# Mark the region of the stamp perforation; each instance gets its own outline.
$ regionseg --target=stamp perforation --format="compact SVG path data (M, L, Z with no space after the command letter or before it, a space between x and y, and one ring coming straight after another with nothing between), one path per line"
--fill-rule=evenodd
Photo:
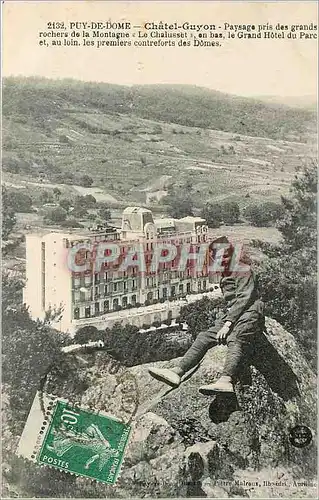
M75 405L64 398L60 398L51 394L42 394L42 400L38 391L32 405L25 428L20 440L18 451L18 455L28 459L42 467L48 467L74 475L83 477L87 479L111 485L115 485L121 475L121 471L125 460L125 452L133 433L134 426L131 422L125 422L103 411L95 412L87 405ZM62 407L66 413L76 415L84 419L85 425L74 430L64 424L61 415ZM71 442L71 446L67 446L65 451L57 450L53 447L56 434L62 440ZM76 453L72 455L75 459L75 465L69 465L64 459L64 455L74 446L78 447ZM83 446L86 463L81 470L78 459L81 454L81 446ZM33 426L32 443L30 443L28 433L31 421ZM82 445L77 442L83 433ZM59 425L55 420L60 411ZM87 469L96 462L92 471ZM107 422L113 422L110 427L106 426ZM94 452L88 459L88 452ZM110 431L110 435L105 431L108 427ZM66 468L60 466L67 463ZM94 416L91 423L89 418ZM97 424L100 419L100 428Z

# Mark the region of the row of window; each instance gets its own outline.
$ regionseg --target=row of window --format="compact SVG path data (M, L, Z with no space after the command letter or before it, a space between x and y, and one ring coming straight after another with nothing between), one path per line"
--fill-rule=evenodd
M74 293L74 301L77 302L82 301L93 300L93 295L96 299L96 297L105 296L109 295L113 293L123 293L133 291L138 289L137 284L135 280L133 280L128 287L128 282L114 283L110 283L104 286L96 286L85 291L75 290Z
M119 307L124 308L129 307L127 306L135 307L137 303L137 295L132 295L130 299L126 296L119 298L115 298L112 300L105 300L102 302L97 302L93 305L90 305L84 308L80 308L79 306L75 307L73 312L74 316L74 319L78 319L94 317L107 313L111 311L115 311L119 309ZM184 295L184 293L189 294L191 293L191 284L187 283L185 288L182 284L177 286L173 285L171 286L170 290L164 287L162 290L162 299L165 299L177 297ZM159 300L159 290L147 293L145 305L155 300ZM205 280L202 284L202 290L200 286L198 291L207 290L207 281Z
M109 300L105 300L103 303L95 302L94 306L88 306L84 308L75 307L73 313L74 319L78 319L94 317L103 314L107 313L112 310L116 311L120 305L118 298L114 298L111 305ZM122 297L122 303L121 307L126 308L128 305L128 297ZM133 308L137 302L136 295L132 295L130 303Z
M137 290L137 284L135 280L133 280L130 287L128 286L127 282L114 283L110 283L104 287L100 286L95 286L94 289L88 289L86 292L77 290L74 293L74 302L90 301L95 299L115 293L123 293L132 291ZM199 291L203 290L203 291L207 290L207 287L209 283L208 280L203 280L201 283L200 279L197 284ZM147 287L157 287L158 285L153 278L147 278L146 283ZM186 293L191 293L191 283L186 283ZM178 287L179 293L184 293L184 285L180 284ZM176 286L172 284L171 288L173 297L175 294ZM164 295L164 289L166 292L167 289L163 287L163 297Z
M74 287L78 287L82 284L89 285L93 283L97 284L113 280L120 280L124 278L129 278L136 277L138 273L135 267L133 272L128 271L108 273L106 272L102 275L99 273L94 273L94 279L92 273L82 277L76 275L73 279Z
M162 272L157 274L157 275L146 279L147 283L147 286L154 286L150 283L154 283L157 278L160 282L164 280L180 278L181 279L190 277L194 277L198 278L202 276L207 276L206 272L196 272L195 268L188 268L184 270L186 271L171 270L167 263L163 264ZM106 282L113 282L116 280L121 280L126 277L128 278L127 273L123 272L123 276L116 274L111 275L107 273L104 273L104 277L102 277L97 273L94 274L94 281L92 275L88 275L83 277L74 277L73 279L74 289L84 285L87 286L92 285L94 282L95 285ZM137 273L129 277L131 278L134 276L136 277ZM134 278L132 282L135 282Z

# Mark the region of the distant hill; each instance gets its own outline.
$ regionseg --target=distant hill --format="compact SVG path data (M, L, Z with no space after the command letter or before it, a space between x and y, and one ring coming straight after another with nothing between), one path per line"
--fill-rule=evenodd
M257 100L233 96L195 86L171 85L122 86L103 83L90 83L71 80L52 80L36 78L5 78L3 92L3 172L9 185L17 186L28 185L30 190L53 189L53 184L67 185L66 196L80 189L74 185L89 186L78 181L89 174L93 181L92 192L98 192L107 201L115 198L121 204L146 203L146 196L156 201L164 194L161 179L166 179L165 185L191 180L194 190L194 201L199 206L206 201L231 198L237 201L264 197L279 199L280 195L285 193L295 172L310 153L316 126L316 113L310 110L292 109L281 105L267 104Z
M75 107L91 107L100 112L129 114L148 119L194 127L207 128L248 135L278 139L285 139L288 133L292 131L303 134L305 123L314 118L314 114L307 110L297 110L275 104L267 104L259 100L234 96L196 86L178 85L150 85L130 87L103 83L90 83L71 80L52 80L36 78L6 78L4 82L3 105L3 115L8 116L25 114L36 117L61 116Z
M313 95L297 96L277 96L259 96L258 99L265 102L265 103L280 104L294 108L299 108L307 110L313 110L313 111L317 109L318 99L317 101L317 96Z

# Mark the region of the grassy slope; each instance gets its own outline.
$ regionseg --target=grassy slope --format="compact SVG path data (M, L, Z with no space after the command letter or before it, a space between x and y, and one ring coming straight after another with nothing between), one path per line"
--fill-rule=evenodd
M68 172L88 174L94 179L94 186L101 188L124 204L146 202L145 191L163 190L167 184L192 178L195 202L199 205L207 200L233 199L243 204L262 198L278 199L280 195L286 193L296 167L300 167L305 156L311 154L311 145L306 142L313 130L314 112L264 104L254 100L235 97L195 87L169 86L122 87L114 85L32 79L9 79L5 81L3 100L4 168L12 173L4 178L19 186L23 180L36 182L40 171L46 172L46 182L55 182ZM65 187L68 194L75 193L74 187ZM28 185L31 189L38 190L37 186ZM251 198L243 198L248 191ZM228 152L230 147L234 148L234 153Z

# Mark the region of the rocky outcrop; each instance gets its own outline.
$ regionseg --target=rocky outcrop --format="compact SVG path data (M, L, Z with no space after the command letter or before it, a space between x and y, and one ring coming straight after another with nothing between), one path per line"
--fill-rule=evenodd
M247 497L261 498L278 496L315 498L316 491L311 482L316 472L315 430L316 426L316 378L301 354L294 338L272 319L266 319L267 333L260 342L253 364L243 375L236 385L236 396L220 395L214 398L203 397L198 392L198 387L217 378L222 370L226 348L218 347L209 351L198 370L178 388L161 397L168 387L149 377L148 366L172 367L176 360L137 366L127 369L126 376L106 374L91 380L91 385L83 395L82 402L105 410L117 417L132 420L134 431L127 452L121 476L116 487L112 489L106 487L106 496L127 497L148 497L208 496L212 498ZM297 424L309 426L313 434L313 442L302 448L296 448L290 441L290 430ZM137 384L130 389L136 392L131 404L123 408L123 391L119 385L119 378L135 380Z

